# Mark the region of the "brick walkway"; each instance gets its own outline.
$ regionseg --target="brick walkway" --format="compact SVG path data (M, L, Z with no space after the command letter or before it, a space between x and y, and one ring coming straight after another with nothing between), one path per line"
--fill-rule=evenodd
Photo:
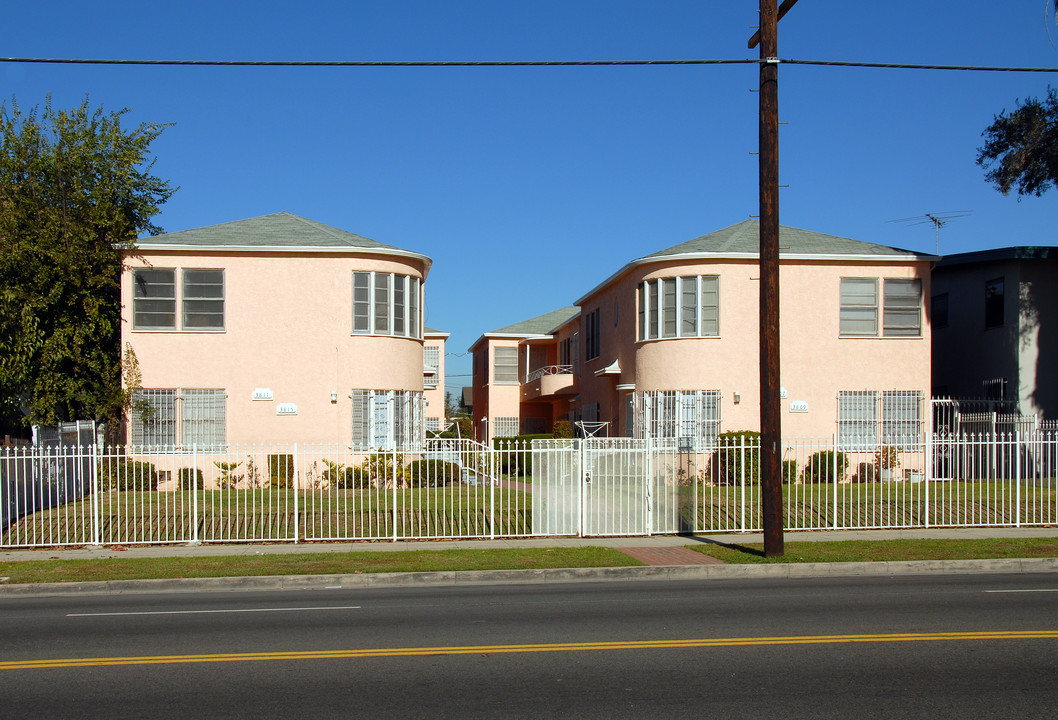
M658 566L723 564L721 560L709 556L683 547L670 547L621 547L615 548L622 552L649 565Z

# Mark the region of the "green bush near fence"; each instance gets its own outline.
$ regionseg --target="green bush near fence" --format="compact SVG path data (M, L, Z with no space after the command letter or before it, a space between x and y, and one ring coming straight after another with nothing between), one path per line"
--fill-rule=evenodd
M499 472L509 475L526 476L531 475L532 469L532 455L530 451L532 440L543 439L554 439L552 434L524 434L519 436L493 438L493 447L500 452L497 458L499 465Z
M326 469L322 473L321 479L324 487L332 486L342 489L358 489L366 486L367 480L360 468L353 466L347 466L324 459L323 463Z
M798 464L796 460L782 460L782 484L788 484L797 480Z
M760 458L759 453L760 433L755 431L734 431L722 433L718 437L718 472L717 481L723 485L735 485L744 482L752 484L758 483L760 479Z
M825 450L814 453L808 460L801 477L804 483L830 483L843 480L848 466L848 455L844 452L829 450Z
M204 486L203 474L201 470L196 468L186 468L179 468L179 474L180 488L183 490L192 490L192 481L198 489L202 489Z
M457 464L435 459L420 459L407 464L404 475L405 481L408 487L434 487L443 486L453 482L459 482L461 478L461 470Z
M294 475L294 456L291 454L271 454L267 456L267 461L269 477L271 487L282 488L288 488L292 486Z
M98 467L100 488L104 490L137 491L157 489L158 484L158 474L155 467L152 463L141 461L131 461L123 458L101 460Z
M574 429L571 423L567 420L559 420L554 423L552 437L558 439L572 439L574 436Z

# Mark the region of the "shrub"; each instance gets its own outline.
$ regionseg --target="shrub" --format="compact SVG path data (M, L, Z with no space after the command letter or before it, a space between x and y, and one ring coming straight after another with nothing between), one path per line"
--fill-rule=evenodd
M736 431L723 433L718 436L718 464L717 483L723 485L740 484L743 480L747 483L757 483L760 479L760 458L759 453L760 433L755 431Z
M153 463L141 461L133 461L123 458L119 458L115 460L101 460L98 469L99 480L101 489L106 490L134 491L155 490L158 484L158 474Z
M267 456L268 472L271 486L277 488L287 488L293 486L294 470L294 458L292 454L271 454Z
M843 480L848 464L848 457L846 453L829 450L815 452L808 460L802 474L802 480L807 483L832 482ZM836 476L835 473L835 462L836 464Z
M235 488L242 480L244 476L236 472L241 463L237 462L227 462L215 461L213 464L220 470L220 478L217 482L218 487L223 488Z
M797 480L798 465L797 460L782 460L782 484L788 484Z
M366 456L361 464L357 469L365 486L371 486L381 488L393 486L399 487L403 484L405 468L402 453L387 453L381 452Z
M180 468L178 474L181 490L191 490L193 481L195 487L201 490L204 486L203 474L201 470L196 468Z
M856 475L854 479L857 482L874 482L878 480L878 476L875 464L867 462L860 462L858 466Z
M559 420L554 423L552 437L560 439L572 439L574 436L574 432L572 424L567 420Z
M422 459L410 462L405 470L405 479L409 487L433 487L442 486L453 481L458 482L461 478L461 469L457 464L435 459Z
M531 441L535 439L554 439L550 434L525 434L512 437L493 439L493 447L497 450L501 451L498 456L499 462L499 472L511 475L525 476L531 474L532 466Z
M359 468L352 466L346 466L324 459L323 462L326 468L322 473L321 478L323 485L345 489L363 488L366 484L366 479Z

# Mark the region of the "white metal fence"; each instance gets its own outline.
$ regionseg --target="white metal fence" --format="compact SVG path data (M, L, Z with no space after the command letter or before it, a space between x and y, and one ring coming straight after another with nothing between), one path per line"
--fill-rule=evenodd
M757 438L725 439L719 445L687 451L634 439L538 440L491 448L464 440L432 440L410 452L359 453L336 445L246 446L217 451L166 447L101 449L95 446L30 447L0 451L0 547L146 543L336 541L579 535L590 536L757 531L761 530L759 450ZM1026 434L930 435L915 443L843 451L837 441L788 440L783 444L784 526L790 530L1041 525L1058 523L1058 434L1038 431Z

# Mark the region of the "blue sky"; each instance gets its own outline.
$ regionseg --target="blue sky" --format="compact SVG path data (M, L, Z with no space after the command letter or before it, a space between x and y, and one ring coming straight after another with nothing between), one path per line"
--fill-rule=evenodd
M460 354L482 333L568 304L630 260L746 219L757 212L757 70L755 65L655 67L494 68L287 68L131 67L0 63L1 96L31 107L51 92L56 107L75 105L85 96L106 109L131 108L127 122L174 123L155 143L156 173L180 187L156 221L171 232L286 210L434 258L427 286L426 323L451 333L449 352ZM490 0L340 2L35 2L6 6L3 56L215 60L579 60L756 58L745 46L756 20L757 0L540 0L520 4ZM984 127L1019 98L1043 94L1055 75L780 66L780 141L781 223L926 252L934 250L933 227L887 222L926 213L972 211L941 230L942 253L1022 244L1055 244L1053 210L1058 190L1039 198L1004 197L985 183L975 160ZM780 24L780 58L936 64L1058 67L1058 27L1046 19L1046 1L930 0L853 3L846 0L801 0ZM449 356L449 386L469 385L470 358Z

